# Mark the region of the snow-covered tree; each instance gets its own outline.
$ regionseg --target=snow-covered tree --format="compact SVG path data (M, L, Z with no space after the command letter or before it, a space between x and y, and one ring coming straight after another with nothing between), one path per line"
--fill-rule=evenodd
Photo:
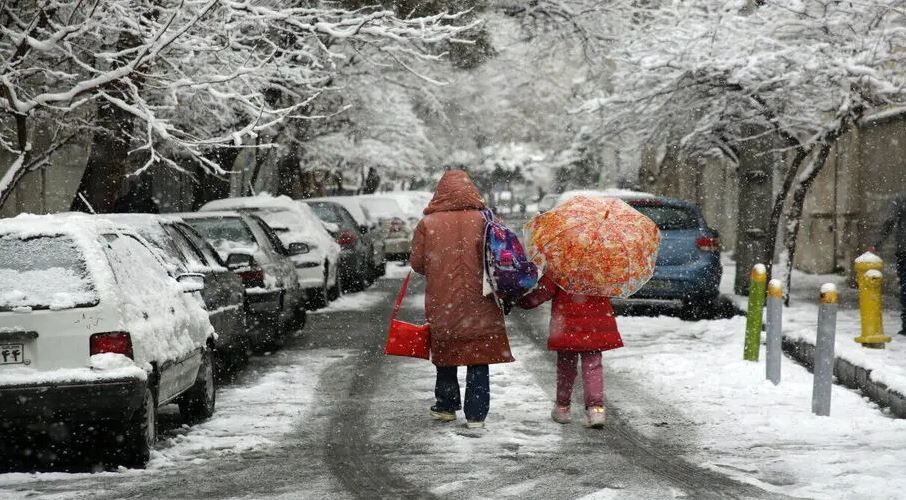
M460 15L444 13L425 17L398 17L393 11L378 7L343 9L330 2L293 1L161 0L25 0L4 5L0 13L0 146L18 158L0 181L0 206L4 203L14 186L28 171L45 166L49 153L81 134L95 133L86 174L90 191L79 193L102 210L110 207L124 173L125 155L142 155L144 168L160 164L183 170L188 162L216 175L225 173L223 164L209 157L216 148L242 148L255 141L260 148L274 145L259 139L288 121L309 119L310 102L331 86L334 77L351 51L368 52L370 64L410 67L413 61L438 60L436 46L475 26L455 22ZM31 143L34 127L52 124L59 129L50 147L35 153ZM121 160L109 169L111 156Z
M759 1L676 0L657 2L618 0L607 6L611 16L624 22L608 28L615 41L608 44L614 66L613 91L586 102L583 109L601 113L605 132L631 133L639 143L655 144L676 141L687 156L718 153L734 161L755 135L774 134L789 163L772 214L770 235L775 234L786 203L789 224L785 235L791 266L805 196L838 138L857 125L868 110L900 105L906 100L906 75L902 71L906 50L906 11L901 0L839 1L835 0ZM776 244L771 235L770 248Z

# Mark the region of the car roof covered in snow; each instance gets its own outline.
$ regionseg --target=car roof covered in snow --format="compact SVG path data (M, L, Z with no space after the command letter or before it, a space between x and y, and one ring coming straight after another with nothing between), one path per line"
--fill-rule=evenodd
M346 209L358 225L367 225L370 218L363 207L359 198L354 196L330 196L328 197L320 197L300 200L306 202L325 202L334 203Z
M231 198L212 201L201 207L200 211L205 213L213 211L234 209L256 211L265 222L275 230L280 230L278 236L284 244L290 244L296 242L304 242L314 246L326 248L336 245L324 224L307 204L284 195L276 197L265 193L254 196Z
M103 217L76 212L42 215L28 214L22 214L12 218L0 219L0 234L15 234L23 238L35 236L58 235L76 235L97 234L110 231L121 231L129 229L129 225L124 223L111 220Z
M562 193L555 204L559 205L568 200L577 196L617 198L628 202L650 200L655 201L660 204L697 209L697 204L685 200L655 195L650 193L619 189L613 189L609 190L573 190Z

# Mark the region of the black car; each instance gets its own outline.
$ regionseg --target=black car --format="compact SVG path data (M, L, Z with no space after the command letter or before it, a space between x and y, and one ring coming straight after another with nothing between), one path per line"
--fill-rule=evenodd
M332 201L315 199L317 200L305 200L315 213L322 221L336 225L339 229L333 235L341 250L339 269L345 290L356 291L364 289L375 277L377 272L372 264L372 257L375 253L373 240L369 234L371 228L360 226L348 211L340 204Z

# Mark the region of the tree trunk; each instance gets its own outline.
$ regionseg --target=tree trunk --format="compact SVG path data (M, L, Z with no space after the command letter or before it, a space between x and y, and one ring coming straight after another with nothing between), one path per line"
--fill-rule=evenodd
M72 211L92 211L98 213L108 213L113 211L118 195L125 181L130 141L134 126L134 117L128 112L110 102L102 101L99 106L95 121L96 131L93 138L87 164L71 206ZM119 84L109 90L112 95L129 103L129 99Z
M227 174L223 175L213 174L203 167L197 168L197 179L193 191L193 200L192 207L196 210L208 202L229 197L230 193L230 175L233 171L234 164L241 150L240 148L228 148L220 147L207 154L207 158L217 163Z
M799 231L806 197L809 189L825 166L831 150L836 142L848 129L848 123L846 118L841 118L836 128L828 132L820 143L821 145L810 164L810 168L804 173L804 177L799 179L792 194L792 199L790 203L785 243L788 254L786 284L786 291L785 304L789 307L792 275Z
M810 150L799 147L796 155L791 162L785 174L780 190L776 195L770 216L768 226L767 244L766 246L772 257L767 262L767 275L772 277L773 267L773 255L776 250L780 221L782 216L785 203L792 188L802 163L808 155Z

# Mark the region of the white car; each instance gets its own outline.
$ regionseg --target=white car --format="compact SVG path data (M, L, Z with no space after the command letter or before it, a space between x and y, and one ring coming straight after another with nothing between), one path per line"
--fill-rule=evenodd
M379 220L384 239L385 251L388 260L405 260L409 258L413 226L410 221L411 212L407 213L396 199L379 195L363 195L357 197L368 212Z
M204 287L202 275L188 274L171 277L148 243L132 230L99 217L67 214L54 216L26 215L0 221L0 402L0 419L7 432L47 425L84 426L105 430L121 463L140 466L146 462L156 437L157 407L177 401L185 419L193 421L211 416L215 405L213 350L214 332L198 292Z
M339 288L337 280L340 255L340 247L308 205L284 196L275 197L263 194L257 196L225 199L212 201L201 207L201 212L244 209L253 211L263 219L277 234L282 243L287 247L295 243L305 243L309 249L307 253L292 255L291 259L295 265L299 284L305 290L308 306L315 309L326 306L330 299L339 295Z

